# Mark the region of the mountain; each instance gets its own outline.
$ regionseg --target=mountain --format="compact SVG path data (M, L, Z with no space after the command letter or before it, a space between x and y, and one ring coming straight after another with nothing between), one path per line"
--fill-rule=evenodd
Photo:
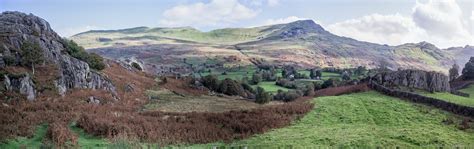
M467 45L463 47L453 47L446 49L448 51L454 55L455 57L455 62L461 67L461 71L464 66L465 63L469 62L470 58L470 57L474 56L474 46L471 46Z
M188 27L180 28L151 28L143 27L119 30L102 30L90 31L71 36L72 40L85 47L90 51L110 58L117 59L124 57L135 57L144 61L148 71L157 72L163 72L159 68L167 68L188 66L186 60L194 65L214 64L218 63L230 67L240 65L250 65L261 62L278 65L295 65L306 68L315 67L350 67L365 66L373 68L386 63L391 69L404 68L412 68L445 72L454 62L455 54L450 50L440 49L427 42L405 44L397 46L390 46L360 41L350 38L335 35L327 31L323 27L311 20L303 20L285 24L281 24L250 28L234 28L220 29L207 32L202 32L196 29Z

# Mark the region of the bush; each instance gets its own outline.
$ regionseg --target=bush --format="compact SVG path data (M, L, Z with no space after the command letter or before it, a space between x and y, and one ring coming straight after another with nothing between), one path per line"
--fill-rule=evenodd
M103 59L102 57L96 54L90 54L86 52L84 48L78 45L78 44L71 40L64 39L64 44L66 48L66 52L73 57L88 63L91 68L97 70L102 70L104 69L106 65L104 64Z
M256 103L263 104L270 102L272 98L270 94L263 89L262 87L258 87L256 93Z
M219 85L220 83L216 75L210 75L203 77L201 80L201 81L203 85L211 90L216 91L219 89Z
M88 63L91 68L97 70L101 70L105 69L106 66L104 62L103 63L103 59L100 55L93 53L91 54L89 54L89 56L87 60L84 62Z
M142 71L142 70L141 66L137 63L136 62L132 62L131 65L133 67L138 70Z
M347 81L351 79L349 72L346 71L345 70L342 74L341 78L346 81Z
M219 88L219 92L223 93L227 95L236 95L245 96L246 94L244 89L241 85L241 84L236 81L235 81L231 79L227 78L220 83Z
M306 86L304 95L307 96L314 96L315 94L314 89L315 91L314 86L313 84L310 84Z
M287 79L279 79L275 84L279 86L292 89L296 89L297 88L297 84L294 82Z
M324 90L324 88L334 87L338 84L337 83L335 79L331 78L325 81L324 82L321 86Z
M16 61L14 57L12 56L4 56L3 59L5 63L5 65L10 66L17 64L16 63Z
M317 69L311 69L310 72L310 76L308 76L312 79L321 79L322 78L322 74L321 70Z
M278 100L288 102L292 101L304 95L299 90L283 92L282 90L279 90L277 94L274 96L274 100Z
M259 73L254 73L252 77L252 82L253 84L257 84L261 82L262 80L262 75Z

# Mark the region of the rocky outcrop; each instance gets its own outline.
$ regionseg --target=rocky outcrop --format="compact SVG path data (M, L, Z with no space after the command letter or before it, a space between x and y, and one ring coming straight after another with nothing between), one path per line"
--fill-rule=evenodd
M393 71L380 73L372 77L371 80L377 83L386 87L393 87L402 86L410 88L420 89L429 91L434 92L449 92L450 90L449 77L441 73L434 72L430 72L419 70L401 70L397 71Z
M68 55L62 38L50 28L50 25L44 20L31 14L28 15L20 12L3 12L0 16L0 43L2 50L0 50L4 56L14 57L19 61L18 57L18 52L23 43L28 42L38 43L43 51L44 59L51 63L56 64L59 68L59 76L55 83L59 93L63 95L68 89L76 88L80 88L103 89L109 91L116 96L115 87L107 77L91 70L90 69L88 64Z
M36 96L36 93L35 86L31 78L28 74L24 74L26 75L16 76L12 76L4 75L4 82L5 88L9 91L19 92L21 94L26 95L27 99L30 100L34 100Z

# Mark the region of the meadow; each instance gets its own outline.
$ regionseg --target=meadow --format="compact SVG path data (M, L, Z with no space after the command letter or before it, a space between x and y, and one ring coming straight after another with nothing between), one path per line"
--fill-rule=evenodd
M470 97L466 97L460 96L445 92L439 92L431 93L423 91L418 91L418 93L419 93L426 96L431 97L442 100L457 104L462 105L473 107L474 107L474 86L470 86L466 88L459 91L470 94Z
M169 147L185 147L198 148L221 147L236 147L247 146L251 148L297 147L315 147L319 146L354 147L417 147L421 146L438 147L473 147L474 131L472 128L465 130L460 130L459 126L463 118L450 113L426 106L411 103L400 100L396 98L383 95L374 91L358 93L345 95L321 97L311 100L315 105L314 109L301 119L292 123L290 126L278 129L262 134L258 134L248 139L232 141L226 143L222 142L206 144L171 146ZM141 143L120 142L98 138L84 133L81 129L72 125L70 126L74 133L78 134L78 143L80 147L91 148L124 147L147 147L151 144ZM21 143L26 147L36 147L41 144L41 140L45 136L47 125L42 125L37 128L35 135L31 138L20 138L15 140L11 140L6 144L0 145L1 148L19 148Z
M258 148L289 147L335 146L342 147L411 147L424 146L439 147L443 146L452 147L456 146L460 147L467 146L473 147L474 133L473 129L467 130L460 130L457 126L461 123L462 118L444 111L421 105L414 104L407 102L372 91L369 92L357 93L347 95L322 97L313 99L315 105L314 109L303 118L295 123L291 126L255 136L249 139L237 141L229 144L219 143L191 146L194 147L217 146L246 146Z

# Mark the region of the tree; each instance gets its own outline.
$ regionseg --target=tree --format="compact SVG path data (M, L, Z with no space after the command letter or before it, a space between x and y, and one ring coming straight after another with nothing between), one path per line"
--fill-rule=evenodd
M315 89L313 88L315 88L313 84L309 84L306 86L305 95L306 96L314 96L315 94L315 90L314 92Z
M357 75L363 75L366 71L367 70L365 66L358 66L355 71L354 73Z
M469 62L466 63L464 68L462 72L462 74L464 79L474 79L474 57L471 57L469 61Z
M261 82L262 80L262 75L259 73L254 73L252 77L252 82L253 84L257 84Z
M342 79L346 81L351 79L350 74L346 71L343 72L341 78L342 76Z
M22 61L21 61L23 66L27 66L32 68L32 72L34 76L35 73L35 64L38 64L44 62L43 52L42 52L41 48L38 43L34 43L26 42L21 46L21 57Z
M263 88L259 86L258 88L257 86L256 95L256 103L262 104L270 102L272 97L271 96L268 92L266 92Z
M238 95L243 96L245 95L245 91L241 84L236 81L235 81L231 79L227 78L220 83L219 87L219 91L222 93L229 95Z
M216 91L219 89L219 81L216 75L209 75L202 78L202 81L201 81L203 85L211 90Z
M459 75L459 66L455 63L449 71L449 75L450 81L452 81L456 79Z
M316 79L315 69L311 69L310 72L310 76L308 76L312 79Z
M316 79L322 79L322 71L320 70L316 70L315 75L316 75Z
M332 78L329 79L325 81L324 82L321 86L322 88L326 88L335 86L336 84L336 80L335 80Z

